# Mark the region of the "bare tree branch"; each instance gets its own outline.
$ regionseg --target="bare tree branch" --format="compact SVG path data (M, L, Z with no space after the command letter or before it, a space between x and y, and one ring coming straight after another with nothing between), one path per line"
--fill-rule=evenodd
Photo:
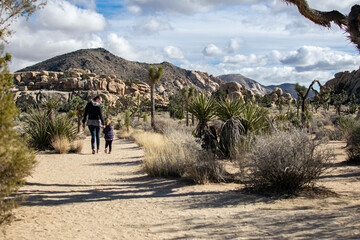
M358 50L360 51L360 23L359 25L360 19L360 5L354 5L351 10L348 16L344 15L336 10L325 12L310 8L308 4L307 0L282 0L287 3L297 6L298 10L302 15L310 20L315 23L322 26L330 28L331 26L331 22L333 22L348 33L350 41L355 44Z

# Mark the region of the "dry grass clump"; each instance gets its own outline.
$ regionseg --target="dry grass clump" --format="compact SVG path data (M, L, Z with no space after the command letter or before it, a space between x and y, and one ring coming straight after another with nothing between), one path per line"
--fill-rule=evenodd
M130 138L134 131L134 129L130 127L129 128L128 130L125 126L122 126L117 132L116 136L121 139L126 139Z
M68 152L69 152L70 148L70 143L67 137L62 135L58 136L59 135L56 135L52 138L51 143L52 147L54 148L55 152L60 154L64 154Z
M73 153L81 153L83 148L83 141L79 140L75 140L77 141L73 141L70 145L70 149L69 151Z
M201 147L201 143L196 140L192 135L186 132L167 129L167 135L152 132L138 131L133 133L132 136L140 146L144 147L145 157L143 164L144 171L150 176L155 177L184 177L192 179L195 183L202 184L208 182L218 182L223 180L222 175L224 171L221 164L215 160L213 155L205 151Z
M250 165L250 177L253 187L261 189L270 189L276 192L283 193L293 193L308 185L313 184L323 174L326 169L326 163L328 163L333 155L327 150L322 152L318 148L319 142L312 140L310 136L303 131L295 129L288 131L280 131L276 132L271 135L258 137L255 144L247 155Z
M155 147L163 147L166 143L168 139L162 134L152 132L148 132L137 130L138 131L133 131L131 138L133 138L140 147L148 148Z
M182 139L175 139L171 136L165 136L157 133L149 132L145 132L141 133L138 133L134 135L136 141L140 139L140 144L144 147L145 155L145 159L143 162L143 167L145 171L149 176L158 177L179 177L183 176L187 168L193 164L196 159L196 152L198 145L196 144L194 145L185 141ZM145 139L149 139L149 142L144 141Z

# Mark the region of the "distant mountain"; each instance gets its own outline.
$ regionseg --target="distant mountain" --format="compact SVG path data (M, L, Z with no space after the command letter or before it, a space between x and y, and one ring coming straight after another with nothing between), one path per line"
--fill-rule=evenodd
M96 74L113 74L124 81L147 82L148 70L151 64L129 61L128 61L111 53L105 49L101 48L95 49L82 49L55 57L17 71L17 72L34 71L49 71L62 72L67 70L70 68L74 68L86 70L87 69ZM218 78L203 72L197 71L191 71L180 68L167 62L152 65L163 65L163 75L156 87L157 93L172 93L180 89L185 86L189 87L193 86L197 89L201 90L214 91L222 81Z
M260 84L256 81L252 79L246 77L240 74L229 74L225 75L221 75L217 77L226 82L237 82L242 85L244 85L247 89L251 90L255 93L262 95L269 93L272 91L272 88L267 87Z

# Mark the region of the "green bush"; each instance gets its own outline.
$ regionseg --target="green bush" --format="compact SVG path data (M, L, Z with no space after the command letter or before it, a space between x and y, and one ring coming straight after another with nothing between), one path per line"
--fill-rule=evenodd
M360 162L360 121L357 121L348 129L346 139L347 137L347 147L346 149L348 157L347 161L350 163L355 164L359 164Z
M62 115L54 112L51 118L46 111L44 111L37 109L33 109L24 115L24 121L25 124L24 129L28 135L30 140L30 145L40 150L50 149L52 145L51 144L51 139L55 136L64 136L68 138L69 142L71 142L75 139L77 135L77 131L71 120L66 115Z
M14 120L18 111L13 100L13 95L8 91L12 84L12 77L7 68L7 62L11 59L10 55L6 54L6 56L0 58L0 224L11 218L11 212L24 198L17 195L18 189L25 183L25 179L30 173L35 164L35 158L32 150L27 148L14 130L13 125Z
M332 156L331 151L320 151L318 148L319 143L311 139L311 136L300 130L294 129L288 131L280 131L276 132L271 135L261 136L256 139L256 142L250 151L247 156L250 166L250 177L255 188L260 188L271 189L277 192L286 193L293 193L299 190L306 185L312 184L323 174L326 169L326 165L330 160Z

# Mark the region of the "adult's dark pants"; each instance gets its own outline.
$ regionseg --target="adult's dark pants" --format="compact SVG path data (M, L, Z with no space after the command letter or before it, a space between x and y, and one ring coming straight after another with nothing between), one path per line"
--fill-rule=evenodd
M96 139L96 144L97 148L96 149L98 150L100 146L100 131L101 127L99 126L93 126L89 125L88 127L90 131L91 135L91 144L93 151L95 148L95 141Z

